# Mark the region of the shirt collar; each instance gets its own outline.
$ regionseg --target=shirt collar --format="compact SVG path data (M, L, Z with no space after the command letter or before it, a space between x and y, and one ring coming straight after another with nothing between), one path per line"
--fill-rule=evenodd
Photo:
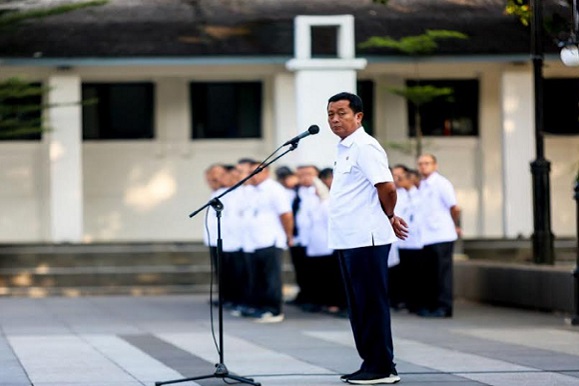
M426 185L432 184L438 177L438 175L439 175L437 171L435 171L421 182L426 183Z
M353 143L354 143L356 139L365 133L363 126L361 126L345 138L340 141L339 145L347 147L351 147Z

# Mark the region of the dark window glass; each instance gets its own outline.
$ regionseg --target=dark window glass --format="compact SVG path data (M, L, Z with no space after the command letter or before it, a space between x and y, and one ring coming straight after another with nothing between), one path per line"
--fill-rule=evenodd
M11 89L10 96L0 95L0 140L16 140L20 141L41 140L42 116L42 96L43 92L41 83L20 84L19 82L18 86L6 86L6 90ZM16 94L20 96L12 96Z
M338 37L338 26L311 26L311 58L337 58L338 54L338 49L337 45Z
M88 83L82 85L82 98L85 103L83 107L83 139L89 140L98 139L150 139L154 137L154 85L150 83Z
M362 80L357 82L357 93L363 101L364 112L363 121L362 123L366 132L371 135L375 134L374 133L374 82L370 80Z
M422 130L424 136L478 136L479 96L479 84L478 80L421 80L420 85L430 85L442 88L450 87L453 91L452 95L438 97L431 101L420 106L418 110L419 111ZM416 106L408 101L409 136L414 137L416 133L415 127L416 121L415 113L416 111ZM408 81L406 86L411 87L417 85L416 81Z
M544 79L544 132L552 134L575 135L579 134L579 78L569 78L563 79Z
M262 131L261 125L262 107L262 86L260 82L195 82L190 84L190 95L192 118L192 139L239 138L260 138Z

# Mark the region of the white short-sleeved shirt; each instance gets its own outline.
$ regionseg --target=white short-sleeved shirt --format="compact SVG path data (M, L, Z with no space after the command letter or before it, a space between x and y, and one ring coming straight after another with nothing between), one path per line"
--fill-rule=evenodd
M249 204L246 217L247 237L248 242L244 248L245 249L253 250L275 246L283 249L287 248L287 238L280 219L280 216L285 213L291 213L291 206L287 199L287 194L284 187L277 182L271 179L267 179L252 189L252 194L245 197Z
M299 208L294 219L298 232L297 236L294 237L294 245L307 246L312 235L312 225L311 208L318 205L319 200L314 186L307 187L301 185L297 191L297 195L299 195L300 201Z
M322 200L316 196L317 200L312 199L307 208L308 214L311 220L310 237L306 249L306 254L308 257L327 256L333 254L333 249L328 247L328 228L329 206L329 200Z
M211 206L207 207L205 214L206 216L204 223L203 236L204 245L213 247L217 246L217 219L215 210ZM210 196L210 200L217 196L226 190L223 187L212 192Z
M242 192L240 187L228 193L219 199L223 205L223 209L221 215L221 233L223 252L234 252L240 250L242 246L242 235L239 231L242 223L240 206L243 202L240 198ZM217 219L216 212L212 207L208 207L207 220L205 225L203 235L205 244L213 247L217 246ZM217 197L229 188L220 188L211 195L211 198Z
M361 127L338 143L337 156L334 166L332 186L330 192L329 241L329 247L333 249L346 249L389 244L397 240L390 222L381 207L375 185L380 183L393 181L392 175L388 167L388 161L386 153L376 139L369 135Z
M255 196L255 187L252 185L243 185L238 188L240 194L236 197L238 201L237 205L240 222L240 226L238 229L238 233L241 240L242 248L244 252L250 253L256 251L252 240L250 237L250 230L248 225L253 215L252 208L252 201Z
M424 245L455 241L457 236L455 225L449 209L457 204L455 192L453 187L449 180L438 173L434 171L428 178L423 180L420 185L421 207L421 235Z
M397 188L397 201L395 209L396 215L404 219L408 225L408 234L406 239L402 240L398 240L397 244L399 249L421 249L423 245L421 234L421 224L420 201L420 192L416 187L412 186L409 190L402 188Z

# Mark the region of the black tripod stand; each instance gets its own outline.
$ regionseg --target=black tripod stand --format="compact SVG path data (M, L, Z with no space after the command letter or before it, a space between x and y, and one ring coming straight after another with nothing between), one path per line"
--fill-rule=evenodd
M218 277L218 314L219 326L218 330L219 336L219 363L215 364L216 369L213 374L199 376L181 379L159 382L155 382L156 386L213 378L231 379L240 383L248 384L256 386L262 385L250 378L243 377L229 373L224 361L223 334L223 320L222 275L222 250L221 227L221 213L224 209L224 205L219 199L228 193L234 190L243 184L252 177L260 172L272 163L287 153L296 149L300 138L297 137L283 145L290 144L290 148L269 162L265 162L271 157L271 155L267 158L252 172L246 177L216 197L212 199L200 208L190 214L190 218L194 216L209 206L215 209L217 220L217 246L216 250ZM280 148L277 148L272 155L276 153Z

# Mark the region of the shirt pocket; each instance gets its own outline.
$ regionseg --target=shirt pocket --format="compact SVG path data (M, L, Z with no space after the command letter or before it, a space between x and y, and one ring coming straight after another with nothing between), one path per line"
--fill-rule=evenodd
M352 168L352 164L350 162L346 161L341 161L336 164L334 168L334 172L340 174L346 174L351 173Z

